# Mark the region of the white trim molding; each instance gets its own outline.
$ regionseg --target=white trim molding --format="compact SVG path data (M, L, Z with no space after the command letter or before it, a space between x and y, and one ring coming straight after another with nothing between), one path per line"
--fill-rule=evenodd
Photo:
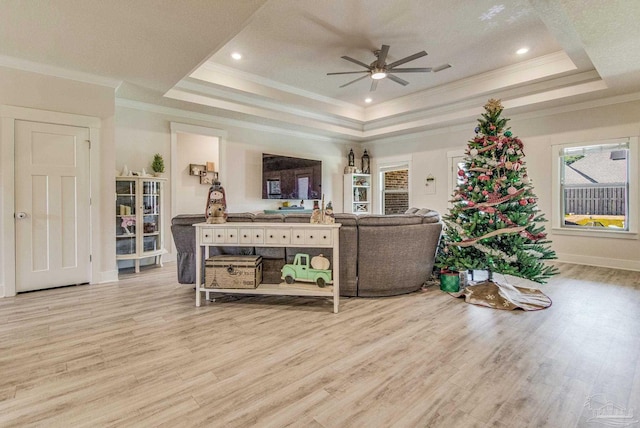
M614 269L628 270L635 271L640 271L640 261L636 260L615 259L611 258L579 255L562 253L556 253L558 262L599 267L604 267Z

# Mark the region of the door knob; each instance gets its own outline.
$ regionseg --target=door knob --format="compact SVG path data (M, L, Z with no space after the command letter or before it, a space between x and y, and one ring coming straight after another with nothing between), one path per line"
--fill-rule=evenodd
M19 219L24 219L28 217L27 213L23 212L20 212L16 213L16 218Z

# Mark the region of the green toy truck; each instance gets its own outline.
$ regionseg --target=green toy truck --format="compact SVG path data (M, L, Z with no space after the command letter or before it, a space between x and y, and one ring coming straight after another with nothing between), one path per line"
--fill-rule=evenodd
M287 284L291 284L296 281L309 282L313 282L322 288L328 284L332 283L332 271L328 269L313 269L310 265L311 257L307 254L299 253L295 255L293 264L285 264L281 270L283 278ZM328 268L328 260L320 256L325 262Z

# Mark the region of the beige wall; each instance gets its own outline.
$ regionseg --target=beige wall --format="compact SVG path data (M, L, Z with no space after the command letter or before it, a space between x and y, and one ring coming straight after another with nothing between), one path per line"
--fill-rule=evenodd
M597 140L640 135L640 101L529 118L513 118L508 124L515 136L520 137L524 144L525 159L529 175L533 180L535 192L539 198L538 205L549 221L545 225L554 250L558 253L559 259L577 263L617 267L628 269L640 270L640 241L636 236L632 239L619 239L561 235L551 230L551 211L553 207L551 173L551 145L576 142L588 142ZM411 159L411 195L410 206L429 207L444 213L448 210L448 200L452 191L446 186L449 175L447 153L451 151L463 151L466 147L467 141L473 137L476 123L469 123L468 126L458 126L453 129L445 129L440 132L432 132L378 144L367 145L376 163L391 159L406 157ZM426 193L424 182L429 173L436 178L437 192L432 195ZM510 118L508 109L502 116Z
M271 153L323 160L323 187L326 201L332 200L336 211L342 211L342 177L348 150L345 145L322 139L316 139L311 136L294 136L285 131L241 128L217 121L213 115L210 122L175 116L170 113L146 111L125 107L116 107L116 164L119 170L126 164L129 169L138 170L150 163L152 155L157 152L164 155L166 171L170 171L171 122L212 128L224 134L220 141L220 157L217 163L221 182L224 188L229 212L252 212L278 208L280 203L270 200L263 200L261 195L262 153ZM171 213L171 196L170 185L166 187L164 212L166 220L179 213L204 213L204 204L208 188L199 184L190 190L184 183L180 188L180 208L176 208L176 213ZM186 172L183 167L187 160L186 150L191 153L192 147L184 150L179 146L178 160L179 180L197 180L193 177L183 177ZM165 225L165 248L171 250L170 220ZM187 211L184 207L186 195L191 198ZM193 160L189 154L190 163L199 158L202 163L208 160L197 156ZM164 174L171 182L172 178L168 172ZM172 260L174 256L168 255L166 260ZM312 202L305 202L308 207L312 207Z
M237 212L276 209L281 204L275 201L262 199L262 153L268 153L322 160L322 187L326 202L332 200L334 208L337 212L342 211L342 178L348 150L341 144L300 137L236 128L229 128L229 133L225 146L225 157L222 161L224 166L224 185L226 192L229 211ZM307 207L312 208L312 202L305 201ZM235 165L239 167L236 171Z
M175 203L176 211L173 215L181 214L204 213L204 210L210 185L200 184L200 178L196 176L190 175L189 168L190 164L195 164L206 165L206 162L214 162L216 170L220 167L219 158L219 138L217 137L199 135L184 133L177 133L177 156L176 160L178 169L178 176L174 178L176 194L172 196L176 199ZM210 173L209 178L214 177Z

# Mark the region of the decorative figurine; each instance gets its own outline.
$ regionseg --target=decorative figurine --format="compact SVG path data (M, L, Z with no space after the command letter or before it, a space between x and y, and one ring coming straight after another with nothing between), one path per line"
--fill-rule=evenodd
M362 173L365 174L370 174L370 159L366 149L365 149L361 159Z
M335 218L331 201L329 201L324 211L323 220L322 224L331 224L335 223Z
M322 254L312 258L309 254L297 253L292 264L285 264L281 270L281 279L284 279L287 284L292 284L297 281L308 282L315 282L319 287L323 288L328 284L332 284L332 271L328 269L331 263Z
M225 223L227 215L226 210L226 198L224 189L219 181L215 181L210 188L207 197L207 203L205 212L206 222L210 224L216 224Z

